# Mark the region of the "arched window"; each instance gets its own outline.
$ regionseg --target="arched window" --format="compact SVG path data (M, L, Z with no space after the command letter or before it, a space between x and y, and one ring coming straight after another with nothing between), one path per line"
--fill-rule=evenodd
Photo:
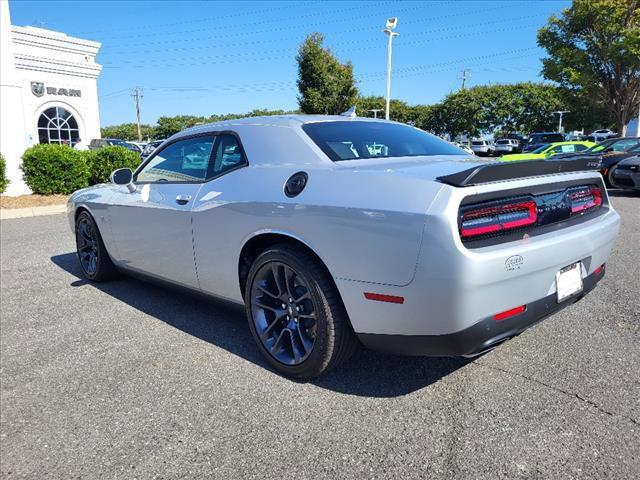
M70 112L61 107L52 107L45 110L39 118L38 125L39 143L51 143L66 144L72 146L76 143L79 133L78 125L76 120Z

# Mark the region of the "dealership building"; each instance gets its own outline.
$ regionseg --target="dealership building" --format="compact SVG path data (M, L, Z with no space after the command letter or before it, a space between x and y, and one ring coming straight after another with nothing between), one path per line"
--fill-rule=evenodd
M87 145L92 138L100 138L100 127L97 88L97 78L103 68L94 61L101 43L68 36L62 33L35 27L11 26L8 1L0 0L1 11L0 98L0 152L5 157L8 176L10 183L5 194L14 195L31 193L23 181L20 167L22 154L26 148L38 143L57 143L73 145L79 137Z

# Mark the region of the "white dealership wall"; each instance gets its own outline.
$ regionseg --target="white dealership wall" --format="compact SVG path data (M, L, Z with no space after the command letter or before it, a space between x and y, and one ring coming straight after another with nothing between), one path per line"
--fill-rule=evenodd
M39 117L49 107L61 107L70 112L77 121L80 137L87 145L92 138L100 138L100 127L97 88L97 79L102 67L94 61L100 47L100 43L68 36L63 33L32 27L11 26L8 0L0 0L0 151L5 157L7 165L7 175L11 183L5 193L12 196L31 192L22 180L21 156L25 149L39 142L37 126Z

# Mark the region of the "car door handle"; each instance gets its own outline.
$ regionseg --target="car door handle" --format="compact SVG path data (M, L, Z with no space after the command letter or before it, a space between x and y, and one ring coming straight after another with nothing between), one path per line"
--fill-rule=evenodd
M189 195L177 195L176 198L176 202L181 205L185 205L186 204L190 201L192 197Z

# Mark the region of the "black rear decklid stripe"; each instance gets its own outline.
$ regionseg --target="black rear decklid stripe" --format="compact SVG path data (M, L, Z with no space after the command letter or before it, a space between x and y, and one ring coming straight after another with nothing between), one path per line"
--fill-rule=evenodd
M487 164L471 168L454 174L437 177L440 182L459 187L469 186L499 181L559 173L598 170L601 164L600 160L580 158L578 159L538 160L527 161L499 162Z

